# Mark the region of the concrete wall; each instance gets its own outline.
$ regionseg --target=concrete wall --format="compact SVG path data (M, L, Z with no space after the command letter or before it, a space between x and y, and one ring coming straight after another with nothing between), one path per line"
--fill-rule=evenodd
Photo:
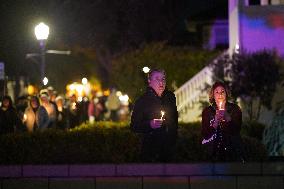
M44 165L0 166L0 189L56 189L58 188L63 189L106 189L110 188L121 189L152 189L165 188L192 189L211 188L218 187L218 189L226 188L235 189L254 188L261 189L265 189L273 186L274 189L283 189L284 167L284 162L268 162L266 163L248 163L244 164L238 163L220 163L216 164L210 163L182 164L117 164L81 165Z

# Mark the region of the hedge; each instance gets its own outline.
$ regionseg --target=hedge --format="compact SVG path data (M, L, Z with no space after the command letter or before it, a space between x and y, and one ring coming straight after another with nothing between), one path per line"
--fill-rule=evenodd
M56 130L50 129L43 132L25 133L19 133L4 135L0 136L0 164L86 164L109 163L128 163L141 162L139 157L140 139L140 135L132 133L129 128L129 123L98 122L94 124L84 124L74 129L66 131ZM200 123L193 123L189 124L179 124L179 133L176 156L173 162L192 162L209 161L206 151L201 144L200 127ZM245 136L243 136L246 151L248 152L248 161L261 161L267 159L267 154L264 146L256 139Z

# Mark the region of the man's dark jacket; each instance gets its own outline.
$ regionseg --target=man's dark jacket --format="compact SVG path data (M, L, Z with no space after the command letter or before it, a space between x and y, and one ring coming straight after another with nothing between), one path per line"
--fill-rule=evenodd
M167 156L171 156L174 155L169 153L173 152L177 137L178 121L178 114L176 104L176 99L174 94L166 89L160 98L154 90L149 86L146 91L135 103L133 111L131 118L131 129L135 132L139 133L143 133L142 156L153 156L157 155L157 160L165 160L171 157L164 157ZM161 128L156 129L152 129L150 125L150 121L154 119L161 119L161 111L165 111L164 120Z

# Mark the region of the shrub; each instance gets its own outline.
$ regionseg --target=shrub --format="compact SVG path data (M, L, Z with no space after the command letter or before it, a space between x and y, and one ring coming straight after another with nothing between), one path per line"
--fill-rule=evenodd
M22 133L4 135L0 137L0 164L70 164L122 163L142 162L139 157L140 145L140 135L135 134L130 131L128 123L99 122L94 124L84 124L78 127L68 131L54 130L51 129L44 132ZM208 161L208 156L205 149L201 144L200 123L182 124L179 125L179 137L177 143L177 150L174 162L187 162ZM267 158L265 149L261 143L255 139L244 137L245 149L249 152L248 161L258 161Z
M252 137L260 141L262 141L263 133L265 126L265 125L255 121L247 121L249 122L244 122L243 125L242 129L241 134L247 136Z

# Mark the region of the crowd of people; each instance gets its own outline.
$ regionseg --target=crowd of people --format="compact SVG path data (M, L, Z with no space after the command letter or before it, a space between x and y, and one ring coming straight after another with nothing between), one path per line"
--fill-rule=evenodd
M51 86L46 89L42 89L39 94L35 95L18 97L13 104L12 98L9 96L3 96L1 101L0 118L0 134L3 134L17 132L23 132L25 131L32 132L36 130L44 130L50 128L60 129L64 130L75 127L85 122L90 122L108 120L119 121L119 111L121 107L120 101L117 95L112 95L116 92L115 90L108 96L99 95L95 92L93 92L90 98L86 97L78 98L75 93L67 97L61 95L57 95L56 91Z

